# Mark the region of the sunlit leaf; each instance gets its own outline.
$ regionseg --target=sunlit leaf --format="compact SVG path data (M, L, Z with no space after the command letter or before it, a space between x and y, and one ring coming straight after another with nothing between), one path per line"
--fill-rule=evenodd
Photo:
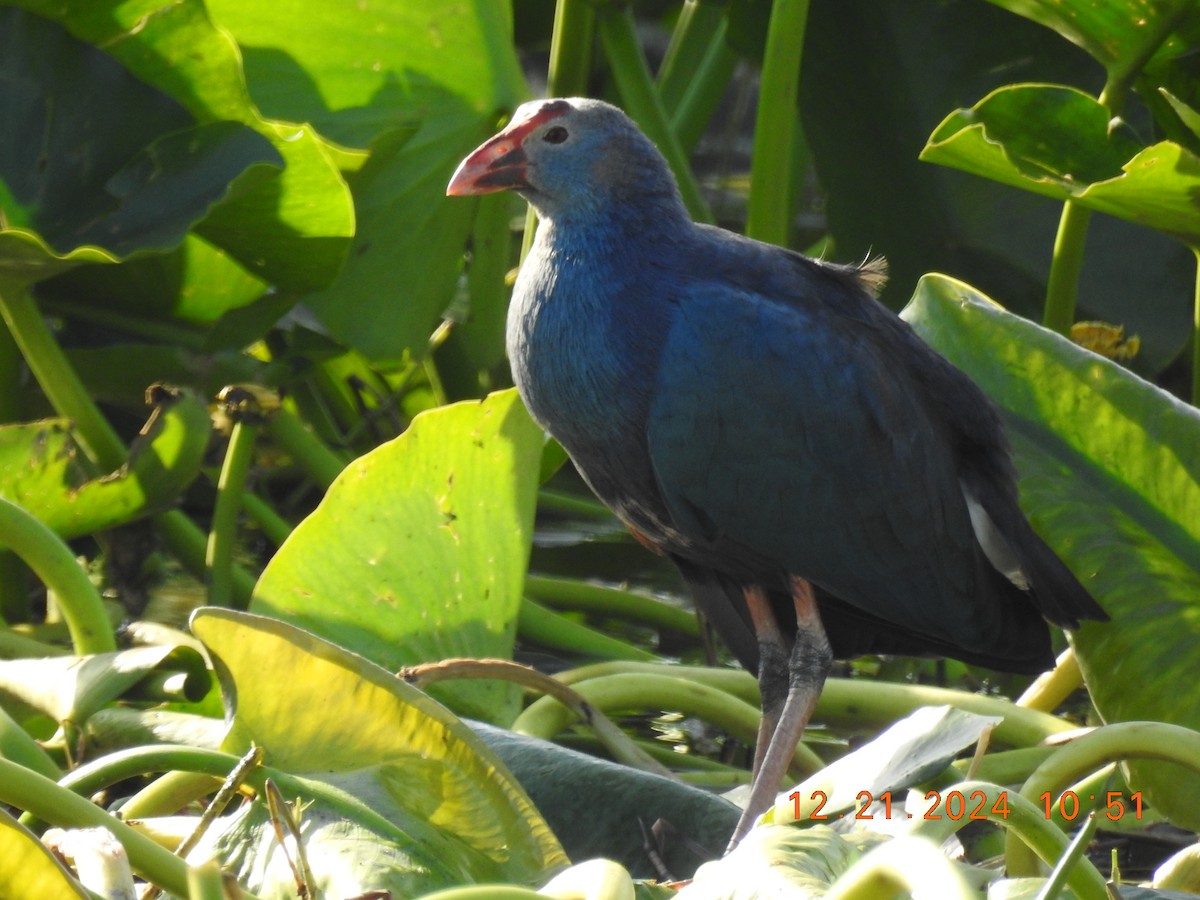
M499 117L525 98L526 89L512 44L508 5L497 0L431 0L419 3L400 0L345 6L286 0L268 5L218 0L208 5L216 22L229 29L243 47L250 94L266 115L313 123L324 134L348 146L372 148L372 160L351 178L358 223L354 246L339 281L309 300L311 307L332 333L371 357L398 359L406 349L422 355L432 329L452 298L476 203L447 201L444 188L458 161L494 129Z
M37 836L21 825L4 810L0 808L0 900L17 900L36 897L40 900L82 900L89 895L50 850L38 840Z
M1175 20L1179 12L1187 13L1183 21L1177 21L1176 30L1155 52L1157 57L1174 56L1189 49L1189 40L1179 32L1200 27L1200 12L1190 0L990 0L995 4L1026 17L1056 31L1068 40L1084 49L1107 68L1115 69L1128 64L1139 56L1147 35L1155 33L1160 22Z
M476 402L461 403L419 415L406 433L351 463L332 486L317 510L298 526L265 569L256 588L250 609L286 619L351 649L389 669L453 656L510 657L532 531L532 520L543 436L511 389ZM459 711L506 725L516 713L514 686L482 682L454 682L436 692Z
M120 470L98 478L90 477L71 423L60 419L0 426L0 495L28 510L61 537L72 538L113 527L160 510L177 500L180 493L199 474L211 433L207 408L192 395L184 395L156 409L131 448L129 462Z
M207 693L210 681L203 657L195 650L182 646L151 646L83 657L62 657L0 661L0 697L5 703L18 702L47 715L59 722L70 721L80 725L95 711L129 691L152 674L173 673L177 680L175 691L182 699L199 700Z
M1191 691L1162 691L1161 684L1185 683L1195 666L1195 649L1200 643L1200 454L1200 413L1119 367L1030 322L1007 313L965 285L943 276L928 276L903 315L937 349L976 380L1008 416L1020 481L1022 504L1036 528L1113 618L1109 623L1085 622L1072 639L1096 707L1106 722L1154 719L1195 728L1200 726L1200 695ZM1131 766L1130 785L1185 828L1200 825L1200 776L1169 764L1137 763Z
M1074 89L1049 85L1016 85L995 91L970 109L953 112L934 132L920 158L951 166L1058 199L1072 200L1084 206L1161 230L1192 246L1200 245L1200 217L1196 213L1196 196L1200 189L1200 157L1170 141L1143 148L1120 131L1109 131L1110 112L1090 96Z
M410 896L442 886L480 881L533 882L566 862L557 841L503 764L468 729L436 701L370 662L283 622L228 610L204 609L193 617L192 630L209 647L232 709L232 725L223 749L241 753L253 744L263 749L265 765L290 774L284 795L296 804L309 859L324 896L358 896L369 890L392 890L394 896ZM259 799L208 839L251 890L264 897L294 896L294 883Z

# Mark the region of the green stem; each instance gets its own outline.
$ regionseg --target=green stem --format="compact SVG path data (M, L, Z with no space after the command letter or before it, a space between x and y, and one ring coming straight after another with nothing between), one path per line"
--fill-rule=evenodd
M61 827L99 827L108 830L124 847L133 869L150 881L177 895L187 896L187 866L185 862L82 797L75 794L47 778L0 757L0 801L27 811L39 818Z
M1130 759L1155 759L1175 762L1200 773L1200 733L1184 727L1155 722L1125 722L1100 728L1061 747L1048 759L1037 768L1021 788L1021 795L1031 803L1040 802L1041 793L1049 792L1055 795L1081 777L1109 763ZM1007 871L1013 877L1037 874L1036 861L1028 849L1010 838L1006 846Z
M986 797L980 811L988 820L1005 829L1010 848L1018 845L1034 859L1041 859L1052 865L1067 851L1069 844L1066 834L1045 819L1039 806L1017 792L992 783L977 781L966 781L953 786L966 798L980 792ZM1108 900L1104 878L1087 859L1083 858L1071 871L1067 880L1075 895L1083 900ZM966 815L955 821L943 814L940 819L922 818L912 833L930 839L939 844L966 825L970 818ZM1016 877L1009 863L1008 877Z
M746 232L751 237L785 246L789 239L794 192L791 188L797 113L796 109L801 57L803 49L809 0L776 0L772 8L764 59L756 118L750 191Z
M525 598L519 608L517 628L523 640L542 646L604 659L649 661L655 658L652 653L568 619Z
M656 91L645 59L638 42L632 11L628 8L606 5L597 12L600 37L619 93L627 111L637 122L666 158L677 180L682 198L693 218L703 222L713 222L713 216L702 196L683 149L670 126L663 106Z
M239 513L243 504L246 480L254 457L254 450L260 426L249 421L239 420L233 425L218 483L206 553L206 566L208 577L208 600L211 605L226 607L234 605L233 586L233 557L237 541Z
M695 615L688 611L662 602L654 598L625 591L585 583L578 580L527 575L525 583L525 592L527 596L558 609L568 609L608 617L620 618L697 638L699 631Z
M670 124L685 152L690 153L699 141L721 100L724 89L733 75L739 59L736 53L725 43L723 26L720 38L709 47L709 52L699 64L687 86L685 93L671 114Z
M10 283L0 283L0 310L27 363L56 411L75 423L79 441L85 452L102 472L116 471L126 461L126 448L117 434L92 401L87 390L68 361L27 290Z
M92 401L89 394L50 331L28 292L9 283L0 283L0 311L33 373L58 414L72 420L83 450L100 471L111 472L121 467L127 459L127 450L120 438ZM203 575L206 537L182 512L174 510L154 516L155 522L171 550L190 572ZM248 598L254 579L240 567L234 574L234 590Z
M1065 201L1054 244L1042 325L1063 335L1068 335L1075 318L1079 277L1082 267L1087 232L1092 212L1072 201Z
M267 430L271 438L291 455L307 476L323 489L327 489L346 465L346 461L324 444L299 418L286 407L281 407L268 421Z
M20 351L8 327L0 322L0 423L19 422L23 417L23 411L21 383L21 356Z
M117 647L112 628L99 593L66 544L46 526L27 511L4 498L0 498L0 541L24 560L54 595L68 627L76 654L83 655L116 651Z
M704 719L752 746L757 739L760 715L755 707L726 692L670 674L626 673L576 682L571 686L591 705L605 712L627 710L673 710ZM555 698L546 696L531 704L511 725L514 732L550 740L578 717ZM797 746L793 759L793 773L810 774L824 767L825 763L802 742Z
M173 510L153 516L153 522L174 556L178 559L185 569L199 579L207 578L207 550L208 536L180 510ZM235 605L239 608L245 608L248 604L255 582L255 577L241 566L233 566L231 587Z
M667 50L657 74L657 88L664 108L670 113L674 114L703 63L710 55L714 44L724 44L727 8L724 4L697 0L687 0L681 9Z
M986 716L997 716L1005 720L995 727L993 735L996 740L1013 747L1033 747L1051 736L1072 730L1075 726L1067 720L1034 710L1024 709L1002 699L943 688L887 683L858 679L828 678L812 716L832 727L845 727L860 733L867 733L891 724L923 706L947 705ZM758 685L754 677L743 670L711 668L631 661L592 664L558 674L558 679L573 685L583 680L616 673L671 675L720 689L751 703L759 703Z
M241 499L243 509L258 526L266 537L277 547L285 541L292 531L294 526L279 514L264 500L252 492L244 492Z
M1197 258L1197 264L1194 294L1192 343L1192 370L1191 401L1193 405L1200 405L1200 247L1192 248Z
M62 774L57 765L41 746L0 706L0 757L52 779L57 780Z
M1070 201L1065 201L1052 255L1043 320L1044 326L1061 334L1068 334L1075 317L1079 278L1091 212ZM1145 64L1168 38L1181 19L1193 7L1193 0L1181 0L1169 14L1154 18L1138 49L1121 60L1119 66L1108 69L1105 86L1098 99L1115 118L1121 115L1131 86Z
M547 489L543 489L538 492L538 505L540 510L585 518L603 520L614 520L612 512L593 498Z
M586 0L558 0L555 13L548 70L548 93L552 97L579 96L585 94L591 65L595 16L592 5Z

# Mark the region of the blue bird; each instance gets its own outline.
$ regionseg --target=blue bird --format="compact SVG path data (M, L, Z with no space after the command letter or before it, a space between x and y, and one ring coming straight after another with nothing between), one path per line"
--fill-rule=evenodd
M515 189L535 208L541 224L517 279L508 316L507 347L515 382L532 416L563 445L586 482L643 543L674 561L703 612L742 663L759 677L763 707L750 799L730 845L770 806L834 659L873 653L948 656L1000 670L1034 674L1054 664L1046 620L1066 628L1106 616L1088 592L1031 528L1018 506L1015 475L999 413L979 388L874 298L883 267L834 265L690 220L664 157L621 110L601 101L575 98L535 101L519 107L509 125L462 161L446 190L452 197Z

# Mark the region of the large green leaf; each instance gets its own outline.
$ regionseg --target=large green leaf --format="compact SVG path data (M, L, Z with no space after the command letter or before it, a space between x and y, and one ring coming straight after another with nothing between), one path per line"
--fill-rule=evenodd
M438 887L481 881L537 882L566 861L556 839L501 761L463 724L431 698L376 665L283 622L242 613L205 608L194 615L191 628L210 650L232 711L232 724L223 749L242 754L253 744L263 749L265 765L292 776L278 781L288 800L295 803L309 861L323 897L351 897L378 890L409 897ZM264 897L294 897L295 885L260 799L210 833L206 840L250 890Z
M903 315L925 339L976 380L1009 417L1023 505L1033 524L1113 618L1109 623L1085 623L1072 639L1096 707L1106 722L1150 719L1200 727L1200 693L1173 689L1192 682L1200 636L1200 444L1200 413L1121 368L1040 327L1003 311L966 285L943 276L927 276ZM1186 828L1200 825L1200 777L1170 764L1131 765L1130 787L1145 790L1153 803Z
M1108 69L1115 70L1128 65L1140 56L1147 36L1155 33L1161 23L1171 24L1175 20L1175 31L1154 53L1159 57L1177 55L1190 49L1188 39L1179 33L1200 28L1200 9L1190 0L991 0L994 4L1026 17L1056 31L1068 40L1085 50ZM1186 14L1182 21L1177 20L1180 13Z
M941 166L924 165L917 159L930 134L951 109L967 107L1001 86L1015 82L1064 83L1099 93L1105 74L1092 59L1048 29L979 0L812 0L800 88L805 133L825 196L821 210L835 241L836 258L849 261L880 254L888 258L891 276L884 298L897 309L908 300L922 274L937 270L964 279L1019 312L1040 319L1053 243L1062 208L1059 202ZM1187 249L1161 234L1113 218L1097 216L1091 224L1080 288L1080 316L1121 323L1142 338L1139 365L1154 372L1180 353L1190 331L1194 259ZM816 238L811 232L802 236L800 247ZM862 115L846 115L846 109L864 110Z
M372 148L371 161L350 180L359 222L353 249L339 280L308 302L332 333L373 358L399 358L406 349L422 354L433 326L452 298L476 203L446 201L443 189L458 161L493 129L500 115L524 98L526 88L509 37L512 29L507 4L499 0L430 0L420 3L398 0L345 6L284 0L267 5L228 0L210 0L213 19L230 30L243 48L250 93L265 114L313 123L324 134L349 146Z
M342 265L354 227L354 215L347 189L336 168L343 155L307 126L263 119L247 92L239 50L229 35L212 23L202 0L121 2L114 0L69 5L51 0L18 0L20 5L60 22L77 37L105 50L145 82L173 98L201 123L230 119L245 124L269 140L286 164L277 178L255 184L226 203L203 224L201 234L224 249L255 274L282 287L298 290L327 284ZM140 109L131 106L129 115L136 117Z
M993 92L970 109L956 110L935 130L920 158L950 166L1061 200L1072 200L1086 207L1158 229L1192 246L1200 246L1200 222L1195 199L1200 190L1200 157L1170 141L1143 148L1119 130L1109 130L1110 112L1093 98L1070 87L1026 84L1007 87Z
M22 506L63 538L73 538L116 526L159 511L174 502L200 471L211 433L208 410L194 395L180 395L157 408L132 445L128 462L118 471L90 478L71 423L60 419L0 426L0 496Z
M53 23L16 9L0 9L0 117L6 122L0 138L0 274L19 282L37 281L84 261L113 262L136 253L168 250L180 244L189 230L230 194L259 183L283 162L267 140L235 121L194 125L184 109L134 78L108 56L79 42Z
M420 414L404 434L353 462L337 479L318 508L298 526L265 569L256 588L250 609L289 620L366 656L389 669L449 657L510 657L528 556L543 435L512 390ZM512 685L458 681L437 692L458 711L506 725L515 714L517 698Z

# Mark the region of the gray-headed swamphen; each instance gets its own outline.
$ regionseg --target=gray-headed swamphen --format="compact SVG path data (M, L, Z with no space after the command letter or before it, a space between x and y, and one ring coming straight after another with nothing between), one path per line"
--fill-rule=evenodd
M620 109L593 99L554 99L524 104L507 127L463 160L446 190L452 196L516 190L535 208L541 223L517 280L508 317L507 346L515 382L532 415L562 444L594 492L643 542L674 560L704 613L745 666L759 675L763 707L750 800L732 842L769 806L834 659L870 653L945 655L1000 670L1033 673L1053 665L1047 621L1069 628L1106 614L1030 526L1018 506L1014 472L998 411L973 382L934 351L871 294L880 269L833 265L690 220L663 156Z

